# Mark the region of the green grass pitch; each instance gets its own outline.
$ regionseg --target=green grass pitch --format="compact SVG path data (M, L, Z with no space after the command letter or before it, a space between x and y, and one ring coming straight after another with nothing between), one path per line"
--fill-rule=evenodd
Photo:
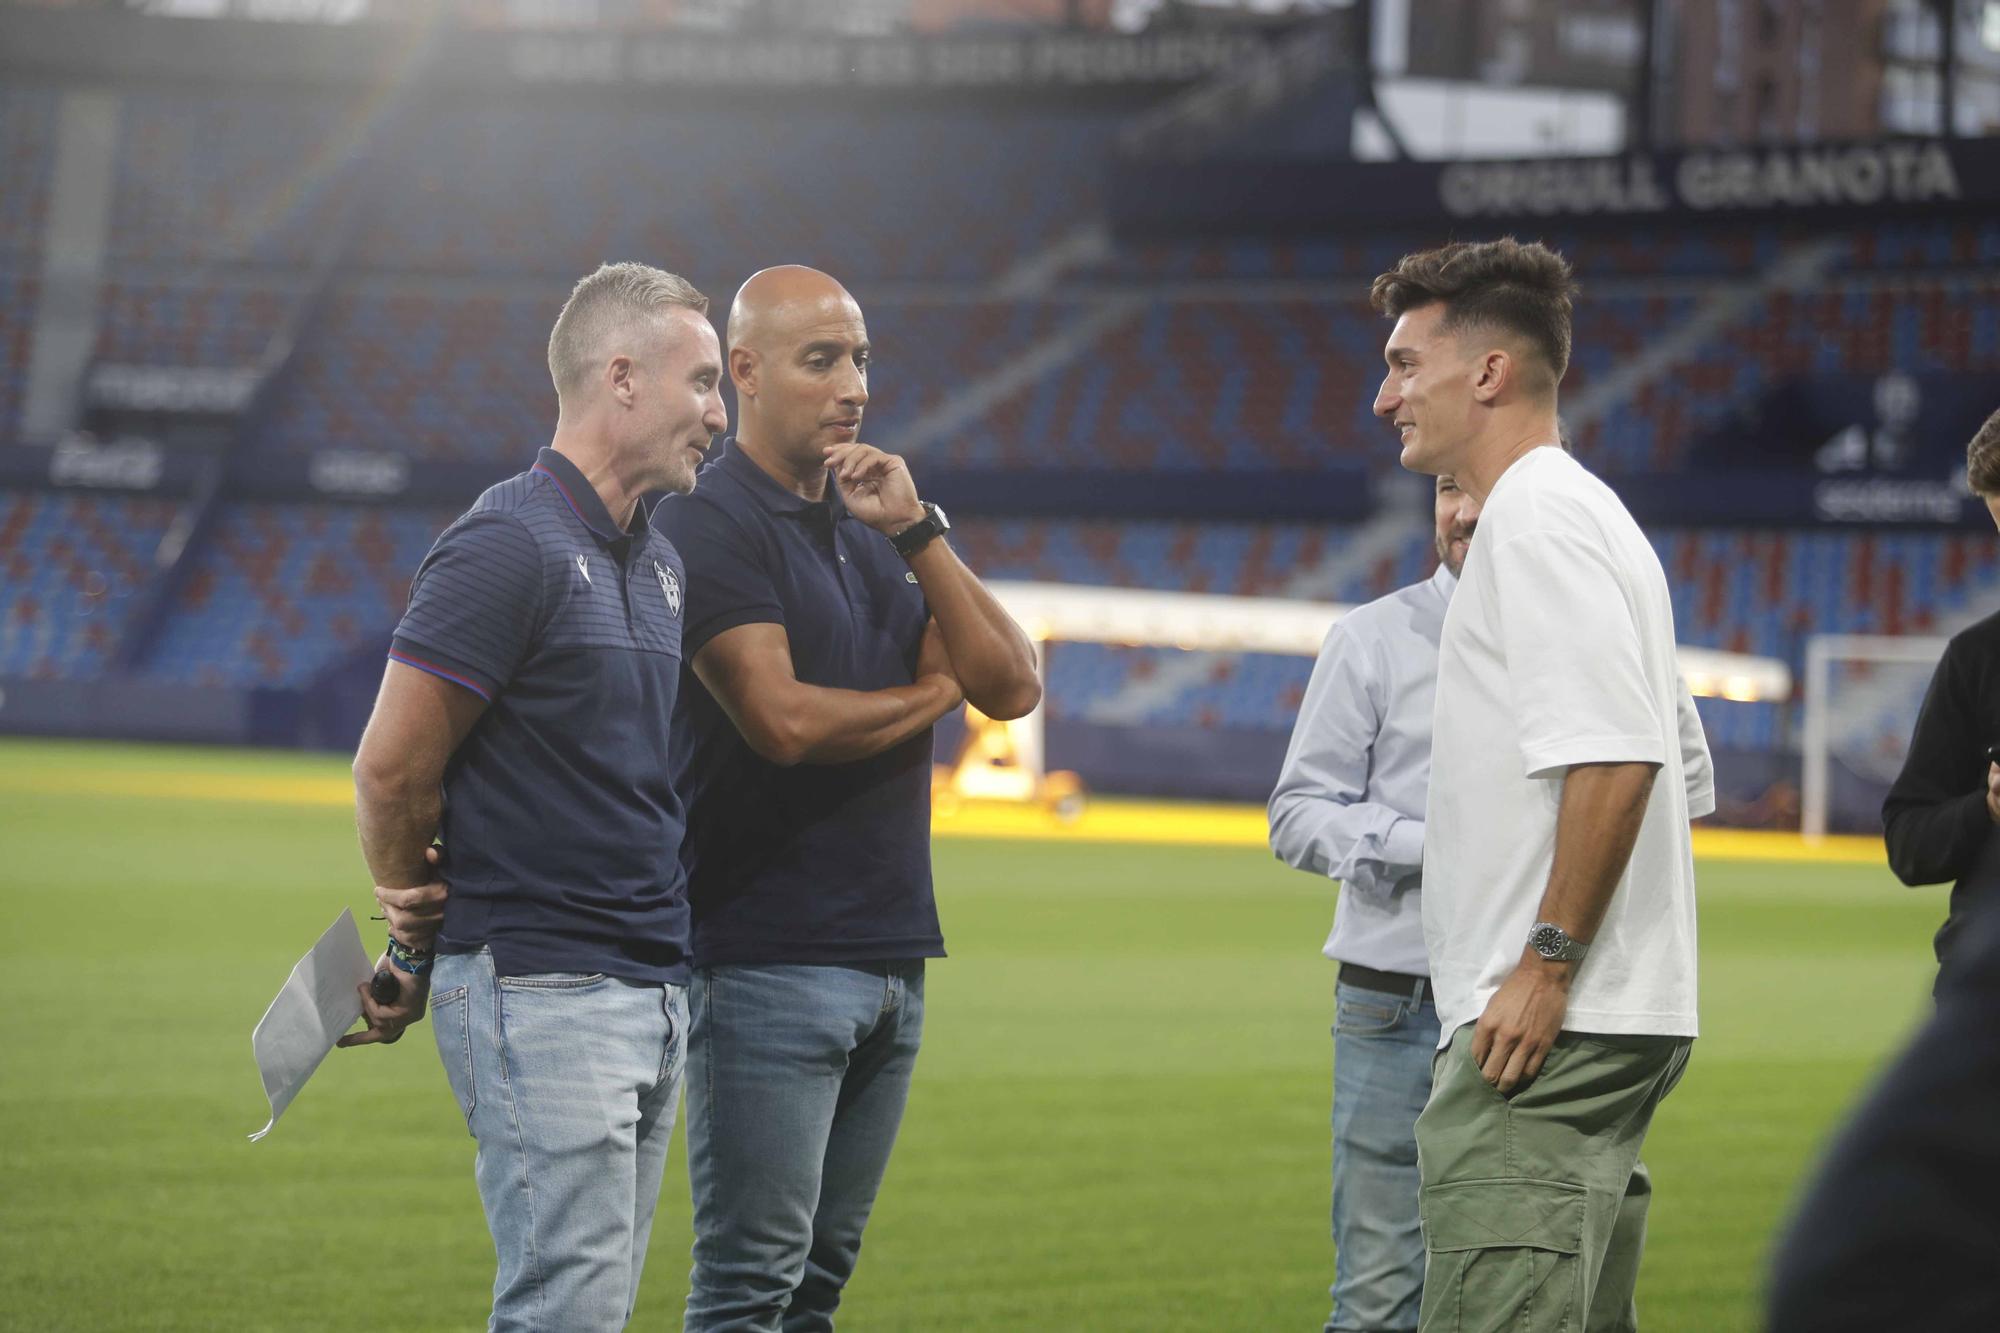
M472 1146L445 1086L427 1025L396 1047L335 1052L267 1142L244 1141L265 1119L248 1033L296 958L344 904L366 915L366 879L344 809L81 791L99 777L200 770L255 779L340 775L339 759L0 742L0 939L6 1003L0 1099L0 1327L28 1329L463 1329L482 1327L493 1260L471 1178ZM1257 851L940 840L935 863L951 956L929 971L927 1039L905 1127L840 1324L850 1330L1311 1330L1326 1314L1331 965L1319 957L1333 892ZM1660 1111L1647 1150L1658 1189L1640 1300L1647 1329L1712 1333L1756 1327L1760 1273L1776 1222L1838 1117L1925 1006L1941 894L1905 892L1879 868L1710 862L1701 867L1703 1035L1684 1084ZM634 1328L678 1328L689 1246L686 1176L675 1145Z

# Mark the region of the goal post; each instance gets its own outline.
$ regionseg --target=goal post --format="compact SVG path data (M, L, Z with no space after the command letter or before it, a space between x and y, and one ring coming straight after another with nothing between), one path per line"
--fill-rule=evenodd
M1902 766L1924 692L1949 640L1943 636L1813 635L1806 641L1801 742L1801 832L1809 839L1824 838L1831 829L1836 806L1878 806Z

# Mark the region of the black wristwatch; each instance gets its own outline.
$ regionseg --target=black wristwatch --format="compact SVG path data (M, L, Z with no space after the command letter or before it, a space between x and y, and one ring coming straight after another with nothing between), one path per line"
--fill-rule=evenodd
M1536 922L1530 930L1528 944L1544 959L1550 961L1580 962L1588 952L1589 945L1570 936L1561 926L1548 922Z
M934 539L950 530L950 524L944 510L934 503L922 502L925 518L890 537L891 545L899 555L907 559L918 553Z

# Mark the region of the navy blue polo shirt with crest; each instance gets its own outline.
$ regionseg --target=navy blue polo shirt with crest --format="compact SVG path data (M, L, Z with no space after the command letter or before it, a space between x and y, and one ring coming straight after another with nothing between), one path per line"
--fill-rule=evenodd
M562 454L544 448L530 470L493 487L441 535L417 572L390 657L470 689L489 704L445 769L441 830L449 895L437 947L451 953L489 947L500 975L558 972L600 973L635 982L687 982L690 913L677 850L686 818L672 781L670 720L678 688L686 581L675 547L649 524L641 506L622 533L581 472Z
M932 737L929 729L874 757L848 763L778 766L757 755L686 664L672 729L678 788L687 802L690 826L680 851L688 873L696 963L832 964L917 959L944 954L932 886L929 840ZM655 529L669 537L686 562L689 590L683 664L725 630L756 622L785 627L798 680L811 685L867 691L911 684L929 610L907 564L881 535L847 512L830 477L823 501L809 503L764 473L732 440L726 440L690 495L666 497L654 510Z

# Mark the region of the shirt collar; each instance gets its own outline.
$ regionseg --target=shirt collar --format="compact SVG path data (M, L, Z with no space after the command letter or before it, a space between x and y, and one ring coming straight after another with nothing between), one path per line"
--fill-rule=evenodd
M832 478L828 477L825 499L819 502L808 501L772 478L742 449L733 436L723 441L714 465L745 488L768 512L802 514L825 511L835 520L846 516L844 503Z
M1459 579L1454 575L1446 564L1440 562L1430 582L1444 601L1449 602Z
M1534 463L1552 455L1573 464L1577 463L1574 456L1562 448L1559 442L1553 440L1528 450L1515 460L1495 480L1482 506L1490 503L1501 487L1511 477L1526 470L1523 465Z
M580 521L601 541L608 543L645 535L648 522L644 505L635 505L633 523L627 532L621 532L596 491L570 459L552 448L544 447L539 452L531 472L548 478Z

